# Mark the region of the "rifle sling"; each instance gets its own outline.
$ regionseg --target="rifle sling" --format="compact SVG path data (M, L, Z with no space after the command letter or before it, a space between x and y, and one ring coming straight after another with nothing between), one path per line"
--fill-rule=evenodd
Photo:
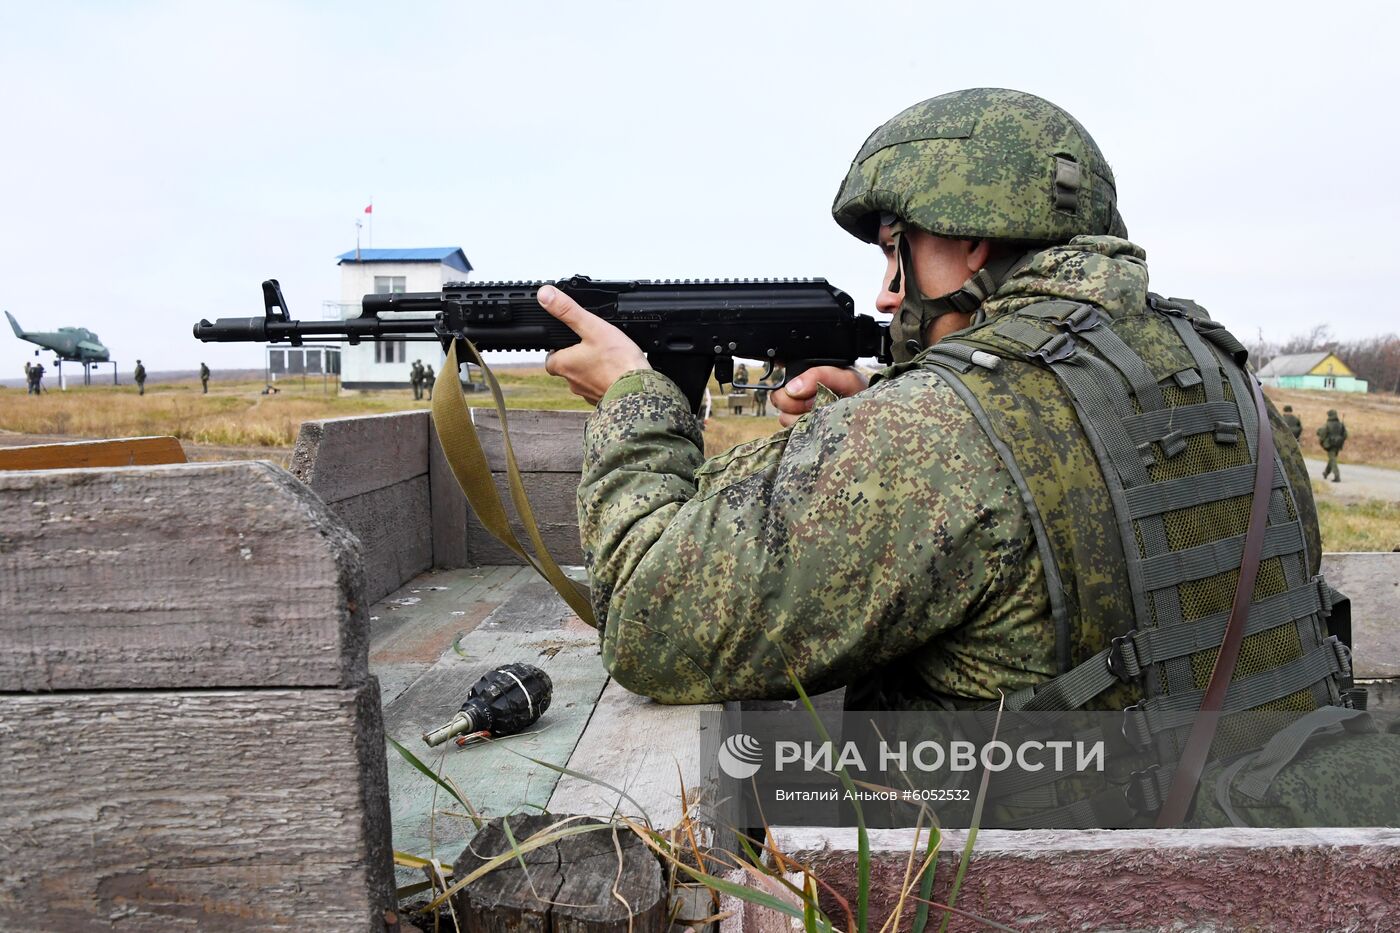
M1256 473L1250 517L1237 584L1225 633L1200 707L1171 783L1167 798L1158 815L1157 828L1172 828L1180 825L1193 799L1214 738L1219 717L1231 681L1245 633L1255 582L1263 548L1274 467L1275 447L1267 408L1259 383L1251 377L1249 381L1258 415L1258 438L1256 448Z
M496 379L470 340L458 339L448 349L446 362L434 383L431 413L446 459L470 505L489 532L531 566L552 585L573 611L586 623L596 627L587 585L567 578L549 553L543 541L527 497L510 440L502 392ZM528 553L513 531L498 493L461 387L457 349L460 343L468 349L474 363L480 367L491 390L501 425L510 495L516 511L530 539L535 554Z

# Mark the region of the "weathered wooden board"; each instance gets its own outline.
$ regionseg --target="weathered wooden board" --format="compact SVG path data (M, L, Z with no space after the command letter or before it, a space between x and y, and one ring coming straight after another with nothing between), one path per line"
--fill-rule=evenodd
M364 545L365 599L374 603L432 566L432 521L429 502L429 483L427 475L423 474L394 485L330 503L330 507L345 523Z
M465 568L446 571L429 571L370 608L371 637L369 659L371 672L379 679L382 698L387 705L445 653L459 636L472 630L522 584L536 577L533 570L522 565L513 567Z
M585 411L513 410L508 413L508 429L520 472L553 472L580 473L582 466L583 432L590 413ZM490 469L494 472L505 472L507 468L499 416L494 408L472 408L473 421Z
M718 755L721 738L721 704L666 706L630 692L609 680L568 763L569 770L602 780L626 791L629 799L592 781L565 774L556 785L548 806L552 812L586 813L605 816L615 811L633 817L645 815L656 829L666 830L681 822L683 780L687 802L699 802L692 812L702 823L717 805L719 790Z
M581 564L583 560L577 516L578 473L537 473L522 473L522 480L543 539L552 556L559 564ZM521 563L520 558L491 535L473 512L468 515L466 530L467 551L471 564L486 565ZM512 522L512 527L521 543L529 550L530 541L523 527L516 519L505 474L493 473L493 479Z
M421 410L387 414L303 422L292 456L290 472L327 501L333 503L404 482L428 473L428 412Z
M1352 552L1323 554L1322 572L1330 584L1351 598L1354 653L1354 673L1357 678L1379 678L1400 677L1400 553L1381 552L1371 553Z
M364 606L358 601L362 578L360 545L325 505L279 467L246 461L111 469L0 473L0 687L0 691L261 686L338 686L364 681L367 634Z
M182 463L188 461L178 439L168 436L79 441L68 443L33 445L0 448L0 470L33 470L130 466Z
M580 622L544 582L533 580L517 589L503 604L458 643L464 657L452 648L385 709L385 731L431 767L452 779L483 816L493 816L547 806L559 772L527 759L565 765L608 678L597 655L597 632ZM421 741L422 734L451 719L466 697L467 690L487 671L509 662L526 662L543 668L550 676L554 685L552 704L533 731L488 745L460 749L451 743L432 750ZM475 830L469 821L437 812L460 809L449 796L392 751L389 766L395 848L427 857L433 853L446 861L455 857Z
M379 702L372 683L355 689L89 693L0 696L0 930L257 931L396 930Z
M447 461L435 428L430 425L429 459L430 501L432 529L433 565L439 568L457 568L470 566L466 537L467 519L470 510L465 497Z
M560 563L582 563L582 556L578 538L576 494L582 463L582 438L588 412L518 410L509 414L509 431L526 490L549 551ZM489 534L472 511L451 472L434 433L431 456L434 559L436 566L494 565L522 563L515 554ZM505 456L500 421L494 409L473 408L472 417L496 486L510 516L516 512L509 498ZM513 520L516 535L529 546L523 526Z
M1291 930L1391 929L1400 897L1400 829L1230 829L1226 830L980 831L956 907L1018 929L1043 931L1208 929L1215 930ZM775 829L774 840L780 850L809 865L854 904L856 830L781 828ZM872 929L890 913L915 841L911 830L874 830L869 833L873 860L870 911ZM932 901L944 902L966 839L963 831L945 830ZM779 929L740 904L728 902L738 912L722 924L723 933ZM950 930L986 930L986 925L956 916Z

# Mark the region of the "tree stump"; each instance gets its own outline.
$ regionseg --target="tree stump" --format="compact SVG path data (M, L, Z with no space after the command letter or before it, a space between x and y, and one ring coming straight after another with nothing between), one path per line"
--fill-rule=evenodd
M500 865L453 896L453 906L466 933L595 933L646 933L665 929L667 918L665 891L659 860L632 831L620 825L613 831L602 830L567 837ZM454 864L454 877L461 878L512 848L499 818L486 823ZM518 843L560 822L560 815L531 815L509 816L509 828ZM584 821L575 820L565 825L580 826Z

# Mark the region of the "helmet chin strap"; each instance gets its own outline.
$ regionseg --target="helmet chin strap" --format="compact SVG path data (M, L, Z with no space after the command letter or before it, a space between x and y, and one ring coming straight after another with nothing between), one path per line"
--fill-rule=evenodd
M912 251L906 236L907 229L901 220L890 225L897 256L897 269L888 289L897 293L902 282L904 287L902 304L893 316L890 326L892 354L896 362L907 362L927 347L925 338L929 325L938 318L951 312L971 314L979 310L984 301L1004 282L1025 257L1012 254L988 262L955 291L935 298L926 297L920 291L913 270Z

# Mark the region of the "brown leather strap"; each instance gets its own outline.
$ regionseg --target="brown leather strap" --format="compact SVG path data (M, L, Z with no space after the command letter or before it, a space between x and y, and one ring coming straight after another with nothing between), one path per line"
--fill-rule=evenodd
M1227 626L1198 715L1193 725L1157 821L1157 828L1172 828L1182 822L1194 796L1214 738L1219 718L1238 658L1245 631L1262 549L1271 493L1275 447L1267 408L1261 387L1252 376L1247 376L1253 393L1259 427L1256 456L1256 473L1250 517L1237 585Z

